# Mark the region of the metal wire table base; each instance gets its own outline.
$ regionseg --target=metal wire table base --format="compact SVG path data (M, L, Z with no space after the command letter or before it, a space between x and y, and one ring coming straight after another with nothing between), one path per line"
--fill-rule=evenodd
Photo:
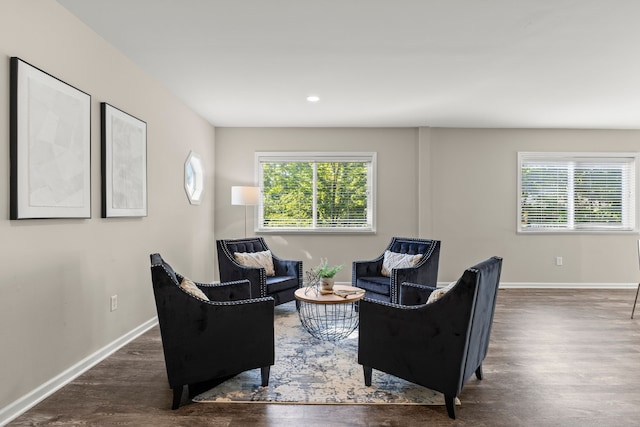
M333 341L337 341L347 338L358 326L359 322L358 309L358 301L335 304L321 304L299 301L299 307L298 312L300 320L303 326L311 335L320 340Z

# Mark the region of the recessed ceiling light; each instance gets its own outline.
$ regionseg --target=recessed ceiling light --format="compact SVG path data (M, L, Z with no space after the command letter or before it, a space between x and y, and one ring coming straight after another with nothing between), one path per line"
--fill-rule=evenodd
M311 95L306 98L308 102L310 102L314 103L319 101L321 99L317 96L315 95Z

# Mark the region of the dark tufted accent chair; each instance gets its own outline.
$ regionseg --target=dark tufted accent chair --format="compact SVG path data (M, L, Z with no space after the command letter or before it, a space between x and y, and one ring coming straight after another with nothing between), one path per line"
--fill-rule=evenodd
M399 298L399 285L404 282L415 282L435 287L437 282L440 248L440 241L424 239L393 237L386 249L375 259L367 261L354 261L352 271L352 285L364 289L366 293L366 297L388 302L397 303ZM412 268L392 269L390 277L382 276L382 269L384 254L386 250L393 252L413 255L418 254L423 254L423 258Z
M201 391L203 385L208 388L237 374L255 368L261 368L262 387L268 385L270 367L274 362L274 302L272 298L250 299L250 285L247 280L215 284L195 283L211 301L207 301L187 293L178 285L184 277L176 273L157 253L151 255L151 275L169 384L173 391L173 410L178 408L182 397L184 385L188 386L189 398Z
M365 384L370 387L372 380L372 370L376 369L443 393L449 416L455 419L455 399L460 393L464 383L475 373L477 379L482 379L482 364L488 350L503 259L493 257L466 270L453 287L443 296L435 302L410 306L386 303L366 298L360 301L359 310L360 321L359 332L358 363L363 364ZM435 288L419 285L402 283L402 299L416 300L416 293L422 291L424 301Z
M217 240L217 250L220 279L222 281L231 281L245 279L250 280L252 297L259 297L270 296L274 298L276 305L295 300L294 294L295 290L302 286L303 274L302 261L288 260L281 259L272 253L275 276L266 276L265 268L247 267L236 262L234 252L260 252L270 250L262 237L252 237L251 238L237 239Z

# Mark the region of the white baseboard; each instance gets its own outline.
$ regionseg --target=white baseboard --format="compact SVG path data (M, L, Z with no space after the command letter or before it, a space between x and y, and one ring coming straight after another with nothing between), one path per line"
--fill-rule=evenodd
M109 356L128 343L132 341L153 327L159 322L156 316L127 333L69 368L47 382L3 408L0 409L0 426L4 426L14 419L57 391L64 386Z
M639 283L545 283L523 282L500 282L500 288L517 288L548 289L605 289L609 290L614 289L636 289Z
M500 282L500 287L505 289L509 288L534 289L605 289L609 290L614 289L637 289L639 283L561 283L548 283L526 282ZM449 284L451 282L438 282L438 287L443 287ZM336 284L351 285L351 282L336 282Z

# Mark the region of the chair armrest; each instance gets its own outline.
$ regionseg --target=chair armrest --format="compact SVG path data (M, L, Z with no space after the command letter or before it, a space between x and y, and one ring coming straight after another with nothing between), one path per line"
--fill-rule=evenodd
M428 259L424 259L413 267L392 269L391 274L391 290L392 302L396 303L399 302L400 284L405 282L418 283L428 286L437 287L437 281L439 257L439 250L435 250Z
M270 297L265 297L245 300L225 302L208 301L203 303L210 307L203 311L203 315L211 320L204 329L195 333L203 338L206 334L212 342L227 343L234 343L235 349L216 349L217 352L239 355L250 359L255 356L251 354L261 347L259 343L264 340L270 342L271 352L273 352L274 332L274 299ZM193 319L197 325L202 325L202 321L199 315L194 313L197 319ZM197 331L197 327L192 330Z
M227 258L225 263L220 263L220 276L222 281L226 282L230 282L242 280L248 280L251 284L251 297L256 298L266 295L266 271L264 268L254 267L248 267L237 263L233 260L229 261Z
M245 279L250 280L253 284L252 277L253 276L259 277L260 271L265 269L258 267L245 266L234 261L232 261L232 267L225 270L225 275L226 279L223 281L227 282L236 281Z
M465 350L469 326L469 315L471 308L469 304L436 304L431 304L416 306L405 306L364 298L359 303L359 330L358 363L407 379L421 378L435 390L457 395L456 384L460 384L460 368ZM454 385L452 389L444 390L434 384ZM415 371L407 370L410 365Z
M382 268L383 258L379 256L379 258L372 260L365 260L353 261L352 266L352 275L354 282L360 277L375 276L380 276Z
M409 306L425 304L428 299L430 294L436 289L435 287L413 283L407 282L403 282L400 286L400 298L399 303L402 305Z
M394 269L392 272L392 284L394 283L398 285L403 282L407 282L418 283L430 286L436 287L439 267L440 245L440 241L434 241L434 244L431 249L415 266L408 268Z
M173 386L200 380L205 372L210 378L236 374L245 370L272 365L274 361L274 299L270 297L256 299L226 302L204 301L193 298L184 298L177 307L172 308L175 314L168 318L160 319L163 345L168 372L178 372L177 377L183 376L180 381L169 379L170 385ZM198 378L191 381L186 372L190 372Z
M240 281L224 282L211 284L195 283L205 294L211 301L231 301L246 300L251 298L251 289L249 280L238 280Z

